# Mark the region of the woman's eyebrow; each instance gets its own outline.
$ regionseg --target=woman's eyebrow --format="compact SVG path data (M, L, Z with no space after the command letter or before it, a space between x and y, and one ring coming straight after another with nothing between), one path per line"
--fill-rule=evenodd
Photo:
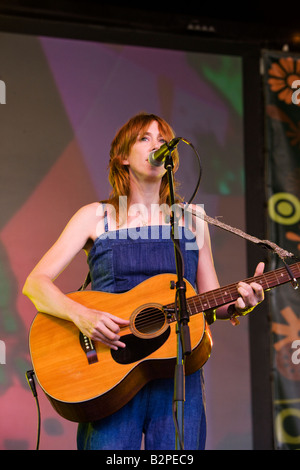
M141 132L140 135L145 136L153 136L153 134L151 132L147 131L143 132ZM160 132L157 136L159 138L164 138Z

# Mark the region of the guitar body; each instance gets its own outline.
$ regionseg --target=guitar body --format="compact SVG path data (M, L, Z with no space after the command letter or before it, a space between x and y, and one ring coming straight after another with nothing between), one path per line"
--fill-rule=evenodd
M123 406L146 384L154 378L173 377L177 354L177 344L176 321L168 319L162 306L175 303L175 290L170 289L170 281L176 281L176 274L163 274L148 279L127 293L113 294L94 291L80 291L68 294L70 298L88 307L109 312L119 317L130 320L130 327L122 328L120 335L127 348L114 351L98 342L92 342L94 349L90 357L89 348L86 344L86 340L73 323L44 313L37 313L30 331L30 352L33 366L38 382L54 408L60 415L69 420L77 422L88 422L103 418L115 412ZM186 375L190 374L202 367L209 357L212 349L212 340L204 315L200 310L199 315L191 316L189 324L192 352L187 358L185 366ZM191 285L186 281L187 298L197 295Z

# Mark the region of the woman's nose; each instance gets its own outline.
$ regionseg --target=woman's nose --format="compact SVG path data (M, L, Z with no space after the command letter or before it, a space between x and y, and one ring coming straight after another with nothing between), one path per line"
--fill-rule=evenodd
M158 150L163 144L164 143L160 140L156 141L158 142L155 142L152 150Z
M152 152L153 151L159 150L157 149L160 148L160 145L158 144L153 144L152 148Z

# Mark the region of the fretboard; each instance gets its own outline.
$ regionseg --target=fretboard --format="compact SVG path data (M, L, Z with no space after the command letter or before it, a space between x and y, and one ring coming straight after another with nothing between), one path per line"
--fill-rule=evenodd
M234 283L205 293L196 295L187 299L187 306L190 314L192 315L209 310L217 308L221 306L235 301L239 295L237 288L239 283ZM291 278L286 268L284 267L268 272L261 275L249 278L243 281L244 282L249 284L253 282L260 283L264 291L268 290L291 281ZM294 278L297 279L300 277L300 262L290 265L289 267ZM168 304L168 308L174 308L174 304Z

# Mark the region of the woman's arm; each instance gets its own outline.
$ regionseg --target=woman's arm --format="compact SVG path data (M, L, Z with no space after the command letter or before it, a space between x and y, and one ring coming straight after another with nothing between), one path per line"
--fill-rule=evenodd
M27 296L33 303L38 311L71 321L87 336L94 340L100 341L114 349L125 346L119 340L119 336L120 326L127 324L125 320L120 319L108 313L88 308L74 301L64 294L53 282L57 277L94 235L98 220L97 215L97 208L98 204L91 204L80 209L71 219L58 239L50 249L43 257L26 279L23 289L23 294Z
M211 243L209 231L207 223L203 222L201 225L202 234L197 232L197 236L199 249L199 255L197 275L197 287L200 294L220 287L214 264L211 247ZM238 285L238 292L240 295L235 303L225 305L217 309L216 310L216 318L224 320L230 319L234 322L235 316L245 315L252 310L259 303L264 300L264 292L261 285L254 282L250 284L240 282ZM263 273L264 269L264 263L259 263L255 272L255 276Z

